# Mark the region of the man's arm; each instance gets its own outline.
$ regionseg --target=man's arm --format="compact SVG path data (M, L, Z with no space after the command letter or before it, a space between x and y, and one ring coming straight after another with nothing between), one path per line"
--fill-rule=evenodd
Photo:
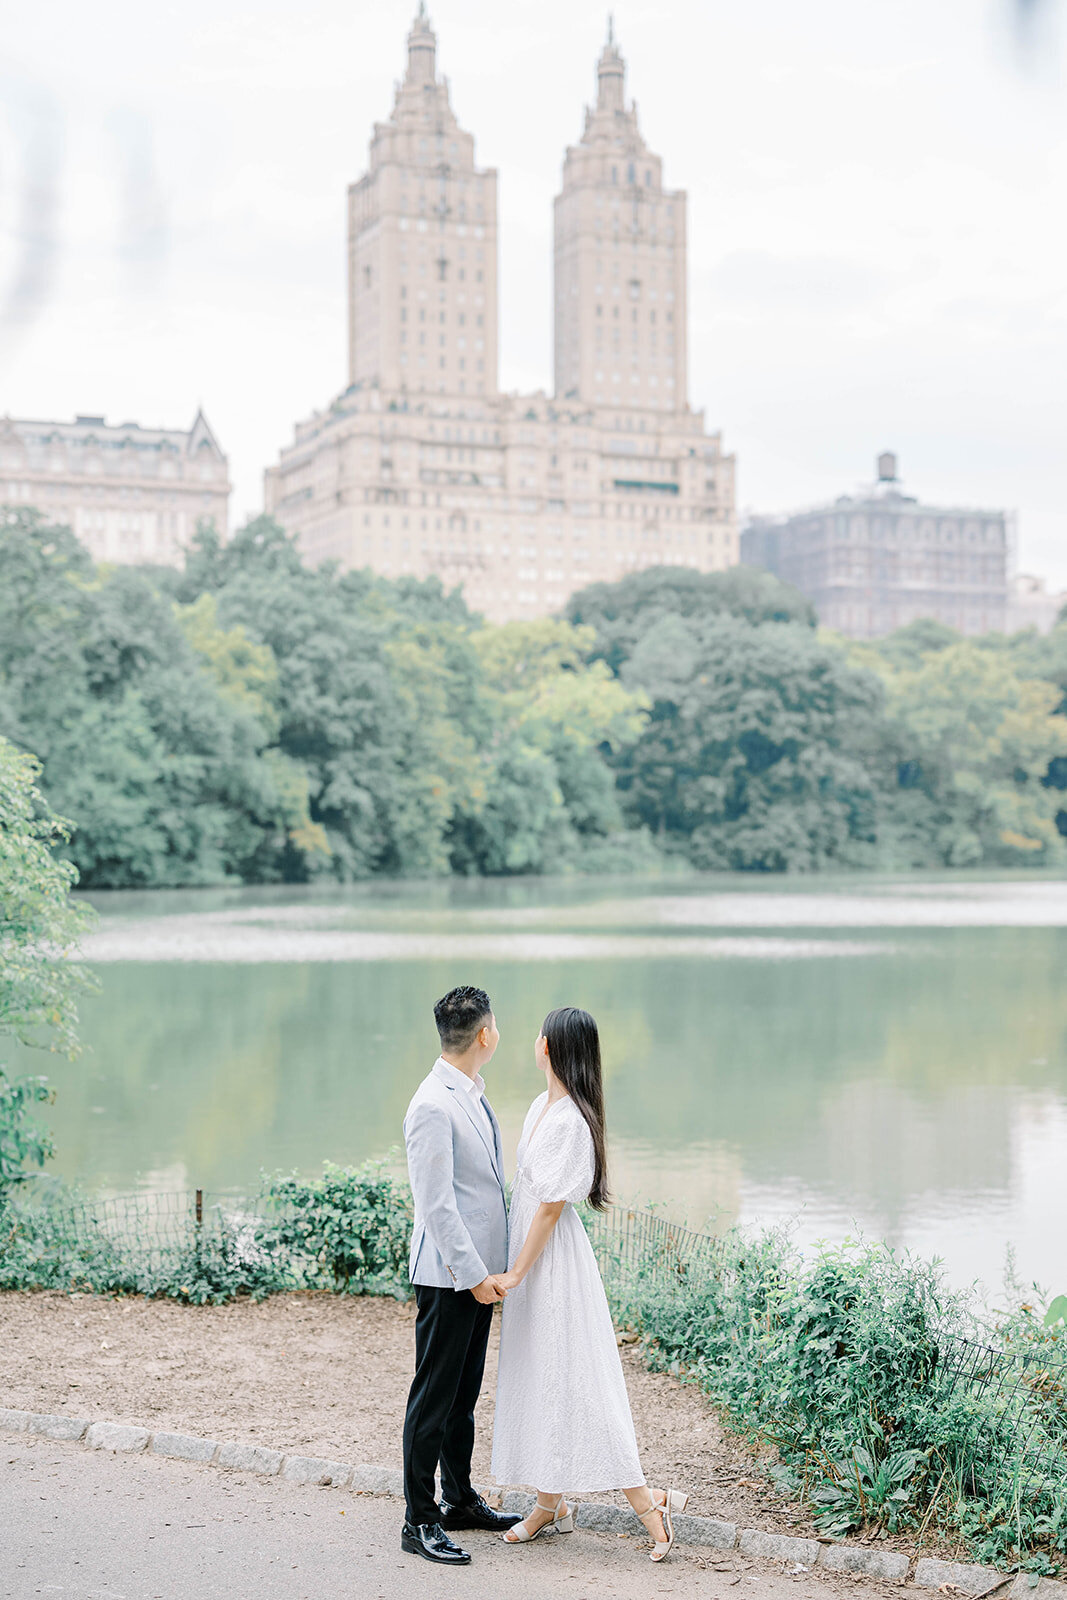
M447 1112L423 1100L410 1110L404 1126L410 1180L415 1203L428 1235L440 1254L457 1290L472 1290L483 1304L502 1298L477 1251L456 1205L453 1178L452 1128Z

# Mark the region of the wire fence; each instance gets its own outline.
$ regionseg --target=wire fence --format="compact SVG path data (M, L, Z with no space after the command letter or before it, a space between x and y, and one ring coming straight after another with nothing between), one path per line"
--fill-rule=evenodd
M278 1213L264 1197L244 1197L198 1190L194 1191L135 1192L55 1202L29 1194L16 1196L15 1214L32 1221L34 1236L45 1246L84 1248L109 1245L133 1266L156 1270L164 1268L169 1259L183 1257L197 1246L256 1229Z
M976 1406L969 1441L971 1460L993 1459L1000 1461L1023 1493L1067 1472L1067 1363L1048 1354L998 1349L941 1329L937 1334L940 1362L939 1382L947 1393L966 1396L982 1403Z

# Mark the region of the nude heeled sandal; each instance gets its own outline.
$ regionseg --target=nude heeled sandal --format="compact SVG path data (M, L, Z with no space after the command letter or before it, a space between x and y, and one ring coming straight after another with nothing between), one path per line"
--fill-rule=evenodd
M567 1510L564 1516L560 1514L565 1502L561 1495L554 1505L546 1505L537 1499L534 1508L555 1513L551 1520L544 1523L532 1533L525 1528L525 1519L500 1535L501 1539L508 1544L517 1544L529 1542L548 1530L554 1530L558 1533L572 1533L574 1526L574 1519L572 1510Z
M669 1554L675 1543L675 1533L672 1517L675 1512L679 1513L683 1512L690 1496L682 1491L671 1489L664 1491L664 1499L660 1503L656 1498L658 1491L649 1489L651 1504L645 1513L636 1513L645 1526L647 1531L651 1534L647 1519L658 1513L661 1518L667 1538L664 1542L653 1538L653 1548L649 1558L655 1562L662 1561Z

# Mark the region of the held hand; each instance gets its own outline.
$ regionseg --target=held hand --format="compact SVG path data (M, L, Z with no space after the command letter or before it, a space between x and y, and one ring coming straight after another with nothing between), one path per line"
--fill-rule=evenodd
M490 1275L470 1290L472 1294L479 1303L485 1305L491 1305L504 1299L504 1292L499 1287L500 1279L496 1276Z
M503 1294L516 1287L522 1282L522 1278L520 1274L513 1270L497 1275L496 1281Z

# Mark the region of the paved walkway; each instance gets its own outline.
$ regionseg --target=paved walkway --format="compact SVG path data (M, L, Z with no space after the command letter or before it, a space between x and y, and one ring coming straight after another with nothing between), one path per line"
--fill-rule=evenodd
M543 1538L524 1550L510 1550L488 1534L468 1535L473 1564L458 1571L443 1571L399 1551L400 1504L397 1500L301 1486L151 1457L118 1457L40 1438L0 1439L0 1598L9 1600L61 1595L76 1600L375 1600L637 1600L669 1594L687 1600L839 1600L842 1594L901 1595L880 1582L826 1573L787 1573L781 1564L678 1552L663 1566L651 1564L638 1541L584 1532Z

